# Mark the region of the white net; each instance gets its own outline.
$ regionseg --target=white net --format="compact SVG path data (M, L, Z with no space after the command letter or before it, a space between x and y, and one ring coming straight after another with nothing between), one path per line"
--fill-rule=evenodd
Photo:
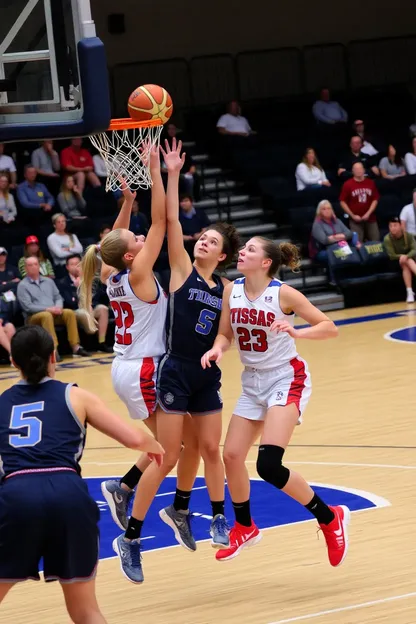
M121 190L125 182L132 191L140 189L148 189L152 184L149 168L149 154L153 146L159 145L163 125L154 126L111 130L89 137L92 143L98 150L106 165L107 172L106 191Z

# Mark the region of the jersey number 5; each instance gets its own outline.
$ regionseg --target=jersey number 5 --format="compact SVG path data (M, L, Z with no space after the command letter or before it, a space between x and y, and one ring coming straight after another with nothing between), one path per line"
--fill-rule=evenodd
M212 331L213 323L217 317L217 313L207 309L203 309L200 313L197 323L195 327L196 332L206 336Z
M42 440L42 421L34 416L29 415L35 412L42 412L44 409L44 401L30 404L18 405L13 406L9 427L14 430L19 429L25 429L25 431L9 435L9 444L15 448L28 447L36 446Z
M267 335L265 331L261 329L256 329L250 330L244 327L238 327L237 330L240 351L246 351L265 352L268 348Z
M115 336L116 343L122 345L127 346L132 344L132 335L127 331L132 325L134 321L134 317L131 305L127 302L123 302L111 301L111 306L114 313L116 329Z

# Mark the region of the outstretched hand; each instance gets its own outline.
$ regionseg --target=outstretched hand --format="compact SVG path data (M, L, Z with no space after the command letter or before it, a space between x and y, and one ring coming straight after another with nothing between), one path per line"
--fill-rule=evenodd
M165 150L160 145L160 150L163 154L164 160L168 173L179 172L182 168L185 162L185 158L186 154L183 152L181 156L182 145L182 141L176 142L176 138L172 138L172 147L170 147L169 142L165 139Z

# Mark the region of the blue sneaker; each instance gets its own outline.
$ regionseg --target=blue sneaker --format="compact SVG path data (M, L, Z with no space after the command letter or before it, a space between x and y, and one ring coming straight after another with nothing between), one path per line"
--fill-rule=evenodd
M115 480L109 480L101 483L101 490L104 497L109 506L109 507L113 520L121 530L126 530L128 525L128 507L134 492L123 489L120 485L119 481Z
M125 540L124 533L113 541L113 550L117 553L120 558L120 564L122 572L127 579L133 583L138 584L143 583L144 579L143 571L141 561L140 539L130 540Z
M224 515L218 513L213 519L211 523L210 530L210 534L212 538L211 545L213 548L220 549L225 549L229 547L230 541L229 537L230 529L226 519Z
M159 511L159 515L163 522L170 526L174 532L175 538L179 544L183 546L186 549L193 552L196 551L197 547L195 540L192 533L191 522L191 515L189 511L176 511L172 505L171 505Z

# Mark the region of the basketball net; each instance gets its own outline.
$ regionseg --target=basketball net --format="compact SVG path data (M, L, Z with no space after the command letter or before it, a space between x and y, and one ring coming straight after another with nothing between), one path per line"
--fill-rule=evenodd
M139 122L132 119L116 119L111 121L109 130L89 137L92 143L96 147L105 163L107 171L106 191L123 190L125 182L132 191L140 189L147 189L151 187L152 183L149 166L150 162L150 152L154 146L159 147L161 133L164 126L159 119L147 122Z

